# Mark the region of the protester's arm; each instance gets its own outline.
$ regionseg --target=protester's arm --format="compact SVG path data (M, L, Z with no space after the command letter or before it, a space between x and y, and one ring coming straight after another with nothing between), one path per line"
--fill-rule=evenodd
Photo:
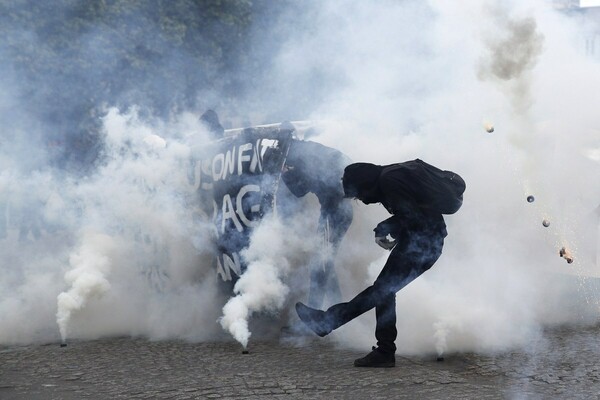
M389 218L379 223L374 229L375 235L380 237L384 237L388 235L394 236L399 233L402 227L402 221L401 217L397 215L394 215Z

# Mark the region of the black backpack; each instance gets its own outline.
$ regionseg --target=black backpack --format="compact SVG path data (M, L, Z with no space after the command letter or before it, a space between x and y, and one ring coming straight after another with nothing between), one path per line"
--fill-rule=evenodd
M384 168L382 174L389 173L395 177L398 182L402 182L401 187L404 189L402 194L405 198L409 198L419 207L430 212L442 214L453 214L459 210L463 201L463 193L466 189L466 185L463 179L457 174L451 171L441 170L419 159L391 165Z

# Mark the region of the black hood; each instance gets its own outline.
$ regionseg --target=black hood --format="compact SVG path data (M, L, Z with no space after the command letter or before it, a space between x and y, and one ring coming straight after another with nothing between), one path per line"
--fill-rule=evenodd
M349 165L345 168L343 177L342 179L345 197L350 198L356 198L362 201L366 204L381 202L381 192L378 183L379 178L384 166L375 165L370 163L355 163Z
M224 129L220 123L219 118L216 112L209 109L201 115L200 120L206 127L209 131L213 139L219 139L223 137L224 133Z

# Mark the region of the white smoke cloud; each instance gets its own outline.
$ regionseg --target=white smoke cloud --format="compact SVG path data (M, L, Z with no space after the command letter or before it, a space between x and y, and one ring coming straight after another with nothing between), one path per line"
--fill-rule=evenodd
M111 288L108 279L111 267L111 255L114 244L111 237L105 235L89 233L82 238L82 244L78 251L70 256L70 265L72 269L65 274L65 280L69 286L69 290L58 295L58 301L57 322L59 326L61 337L63 341L67 338L69 323L73 313L83 308L92 297L101 296Z
M547 324L593 322L599 318L598 298L580 277L600 274L594 258L598 219L591 214L600 202L599 168L580 152L598 144L597 92L587 89L598 85L597 61L582 53L577 20L552 9L551 2L503 3L472 1L459 4L435 1L391 3L353 3L353 7L321 7L313 33L300 39L291 51L303 54L304 69L318 67L323 54L334 54L338 74L347 78L344 86L315 112L316 118L343 121L325 133L321 140L346 152L356 161L368 161L382 164L418 158L460 173L468 183L463 207L457 214L446 218L449 233L442 257L432 269L397 295L399 352L494 351L525 344ZM363 349L374 343L372 314L333 333L343 344ZM367 274L368 260L360 266L352 265L345 294L348 299L375 279L378 271ZM353 262L342 254L353 246L376 246L368 241L357 244L351 234L340 251L341 266ZM308 49L320 40L336 45L311 59ZM574 264L568 265L557 253L564 244L577 253ZM487 133L480 124L491 121L495 132ZM355 215L370 212L365 206L356 208ZM541 225L544 217L553 222L547 229ZM533 204L525 201L528 194L536 195ZM379 221L373 216L371 228Z
M209 257L211 239L210 226L198 213L193 196L193 184L187 179L187 168L190 149L186 138L192 135L201 143L205 134L194 115L181 115L169 124L141 120L135 110L125 114L116 109L108 109L103 120L106 141L104 162L94 174L84 179L66 178L51 171L40 170L27 176L10 169L3 172L0 180L3 190L1 206L3 245L3 258L10 266L5 267L1 285L0 310L7 317L0 328L0 342L6 343L56 340L59 333L62 339L97 337L107 335L136 334L155 338L182 337L197 340L213 335L215 331L207 321L216 321L220 294L215 289L215 275ZM169 137L170 132L177 132L177 137Z
M463 209L446 219L449 233L441 260L427 273L397 294L399 353L447 353L457 351L495 351L526 344L548 324L596 322L598 315L598 296L584 276L599 276L595 250L598 235L597 218L592 212L600 203L599 171L596 154L600 144L597 109L600 79L598 60L586 55L579 17L558 13L549 2L498 2L456 1L306 2L306 12L283 27L287 41L281 45L267 83L250 96L253 105L237 104L240 115L255 115L259 123L274 110L298 120L297 107L315 110L308 119L329 121L316 140L347 153L353 160L384 164L417 158L459 173L468 182ZM44 171L22 173L30 154L2 155L0 218L4 218L3 277L0 281L0 343L58 340L57 312L67 338L87 338L123 334L205 341L215 336L216 319L245 346L250 336L248 323L256 314L284 312L296 300L303 300L306 275L300 274L315 245L303 241L316 226L279 225L273 220L258 227L245 257L250 265L224 309L210 261L211 229L196 212L185 172L190 137L202 143L203 131L193 114L174 115L171 121L141 118L137 113L108 109L102 121L106 138L106 161L93 176L78 181ZM373 243L372 228L387 216L384 209L355 203L354 221L338 253L337 268L345 301L373 282L387 255ZM374 316L370 313L331 334L341 345L366 350L374 342ZM564 244L574 252L575 262L568 265L557 253ZM74 302L56 301L78 291L82 294ZM25 218L28 209L40 210L40 219ZM514 74L492 73L506 64ZM495 132L487 133L481 126L491 122ZM530 193L536 197L532 204L524 200ZM546 229L540 222L545 218L552 222ZM93 271L86 282L82 272Z
M305 227L302 220L290 226L285 224L275 215L271 215L259 225L253 233L249 247L242 252L242 257L247 264L247 269L237 281L233 290L235 294L223 307L223 314L219 321L222 327L229 332L245 348L251 335L247 322L252 315L261 312L276 314L281 311L286 303L290 290L287 284L295 263L307 258L317 248L316 243L305 237L315 237L308 235L304 235Z

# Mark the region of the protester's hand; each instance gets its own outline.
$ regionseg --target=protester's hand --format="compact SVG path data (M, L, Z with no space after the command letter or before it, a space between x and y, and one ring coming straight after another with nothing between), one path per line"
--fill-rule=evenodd
M375 238L375 242L381 247L387 250L391 250L396 244L396 240L391 240L391 241L386 237L388 236L376 236Z

